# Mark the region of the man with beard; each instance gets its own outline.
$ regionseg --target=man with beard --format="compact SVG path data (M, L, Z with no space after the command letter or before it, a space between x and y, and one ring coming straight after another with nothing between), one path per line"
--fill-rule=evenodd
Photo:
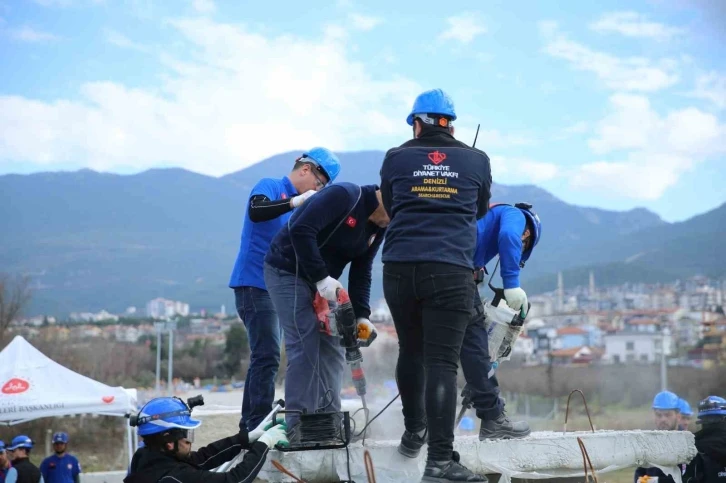
M6 451L5 444L3 441L0 441L0 483L17 483L17 471L11 464Z
M679 406L679 398L675 393L668 391L662 391L656 395L653 401L652 408L654 412L654 417L656 429L664 431L673 431L677 430L680 419ZM660 483L675 483L673 477L664 473L660 468L654 467L647 468L639 467L635 470L634 479L635 483L645 482L650 478L657 477Z
M669 431L678 429L678 425L680 421L680 398L672 392L668 391L662 391L655 396L652 407L654 414L655 425L658 430L664 430Z
M268 429L258 427L248 433L243 427L236 435L216 441L196 451L191 451L194 429L201 425L200 421L191 418L191 408L180 399L175 397L154 398L143 407L137 417L138 434L144 438L144 447L137 450L132 459L129 475L124 479L125 483L230 483L252 483L261 469L270 448L278 444L287 444L285 425L277 424ZM222 473L211 471L234 458L243 450L248 450L241 463Z
M698 453L694 459L688 465L682 479L684 483L726 483L726 399L716 396L710 396L699 403L699 407L697 423L701 425L702 429L695 433L695 443Z
M52 439L54 454L46 458L40 465L40 470L43 476L45 483L80 483L80 476L81 470L80 465L76 457L67 453L67 444L69 440L68 434L64 432L58 432L53 435Z

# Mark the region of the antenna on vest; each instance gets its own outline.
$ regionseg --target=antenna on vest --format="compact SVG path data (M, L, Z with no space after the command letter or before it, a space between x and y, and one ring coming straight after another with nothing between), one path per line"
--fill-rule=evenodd
M472 147L475 147L478 136L479 131L480 127L480 124L478 124L476 132L474 141Z

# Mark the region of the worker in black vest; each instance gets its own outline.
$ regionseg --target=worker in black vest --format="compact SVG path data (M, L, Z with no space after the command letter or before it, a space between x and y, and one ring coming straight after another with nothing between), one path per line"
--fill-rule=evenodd
M7 447L7 451L11 452L12 466L17 470L17 483L44 483L43 477L39 468L29 460L29 455L35 443L26 435L18 435L12 439L10 446Z
M399 338L399 354L396 375L403 408L405 430L398 451L405 456L416 457L424 443L428 440L428 456L423 482L486 482L486 477L476 475L458 462L458 455L453 452L455 414L457 401L456 379L461 345L471 312L476 289L472 273L477 234L476 221L487 213L492 179L490 161L486 154L455 139L452 123L456 118L453 102L440 88L419 94L406 122L413 128L414 139L388 151L381 167L381 188L383 203L391 219L382 250L384 294Z

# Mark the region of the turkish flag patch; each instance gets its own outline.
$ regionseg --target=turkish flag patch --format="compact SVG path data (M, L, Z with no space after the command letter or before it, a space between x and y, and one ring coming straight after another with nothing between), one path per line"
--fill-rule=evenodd
M348 226L352 228L356 226L357 222L356 219L349 215L345 222Z
M288 197L286 193L282 193L282 199L287 199Z

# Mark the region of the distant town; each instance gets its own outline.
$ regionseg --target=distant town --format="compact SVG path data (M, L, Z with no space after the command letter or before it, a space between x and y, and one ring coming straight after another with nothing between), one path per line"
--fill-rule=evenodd
M668 284L628 284L599 288L591 273L589 286L567 288L560 274L557 291L530 297L531 308L523 335L519 338L513 351L512 362L523 365L555 364L559 365L659 363L705 368L726 364L726 317L724 313L726 281L695 277ZM231 325L240 322L236 312L228 313L224 304L217 313L191 313L189 303L157 298L149 301L143 310L131 306L122 314L113 314L103 310L97 313L71 313L67 320L58 320L52 314L16 320L12 328L33 337L44 331L52 331L59 340L85 340L97 338L132 344L151 338L168 325L158 322L175 321L175 346L185 348L198 341L223 345ZM373 303L371 319L380 330L395 336L389 311L384 300ZM479 289L482 297L491 298L491 291L484 286Z

